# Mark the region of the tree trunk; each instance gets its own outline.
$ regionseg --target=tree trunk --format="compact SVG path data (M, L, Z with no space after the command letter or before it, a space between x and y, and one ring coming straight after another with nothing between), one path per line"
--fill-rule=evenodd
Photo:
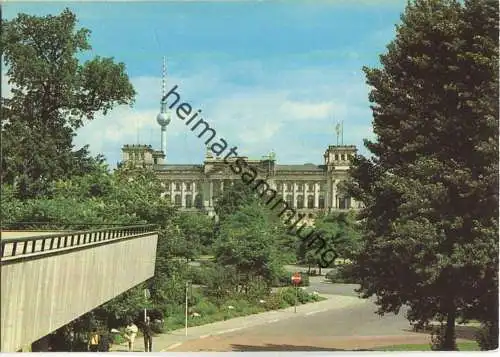
M318 271L319 269L318 275L321 276L321 264L318 264Z
M312 273L311 272L311 265L309 262L308 267L308 274Z
M450 307L447 314L447 320L445 332L443 340L442 350L449 351L456 351L457 349L456 343L455 326L456 314L456 310L454 302L450 302Z

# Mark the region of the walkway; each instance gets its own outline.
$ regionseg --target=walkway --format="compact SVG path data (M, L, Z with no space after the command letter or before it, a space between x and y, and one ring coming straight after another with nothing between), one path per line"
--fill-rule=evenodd
M174 330L166 334L159 335L153 338L153 351L157 352L161 352L174 349L187 341L201 339L233 332L244 329L267 324L274 323L299 316L311 316L322 312L334 310L367 303L367 301L354 297L330 295L321 295L327 298L327 300L297 306L297 313L294 313L294 307L251 315L199 326L188 328L188 335L185 337L185 329ZM138 338L133 350L139 352L144 351L142 338ZM111 351L127 351L126 344L112 346Z

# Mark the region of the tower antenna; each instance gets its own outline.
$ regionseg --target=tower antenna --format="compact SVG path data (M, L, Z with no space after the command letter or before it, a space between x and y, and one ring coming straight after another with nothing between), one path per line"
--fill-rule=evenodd
M166 56L163 56L163 60L162 75L162 101L166 93Z
M160 139L161 146L161 150L166 158L166 129L171 120L169 111L167 109L167 102L165 97L166 95L166 58L164 55L163 59L162 78L162 95L160 103L160 113L156 116L157 122L161 128L161 141Z

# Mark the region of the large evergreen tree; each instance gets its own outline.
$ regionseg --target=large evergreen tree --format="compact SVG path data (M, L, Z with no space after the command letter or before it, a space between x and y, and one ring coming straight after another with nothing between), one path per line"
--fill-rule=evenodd
M365 229L363 250L357 257L358 274L362 282L361 291L365 297L376 295L381 312L398 312L402 305L409 305L409 320L421 325L435 319L444 321L436 349L455 350L455 323L459 317L475 317L484 322L493 341L487 348L498 346L498 57L498 2L490 0L415 0L408 4L395 38L381 57L381 68L364 68L368 83L372 88L370 95L374 119L373 125L377 140L364 143L372 154L371 158L357 157L351 170L350 194L365 204L362 214Z
M135 92L125 72L125 66L121 63L116 64L112 58L96 57L80 65L77 56L83 51L91 49L88 39L90 31L84 28L76 29L76 16L67 8L60 15L40 17L20 14L12 20L3 22L1 26L1 44L3 59L7 69L6 73L13 88L10 96L2 97L2 137L1 178L4 183L18 183L22 196L31 197L45 193L47 184L53 180L67 177L73 174L88 171L94 163L89 159L87 148L73 152L72 140L76 130L82 126L85 120L91 120L97 112L101 112L105 114L117 104L126 104L132 102Z

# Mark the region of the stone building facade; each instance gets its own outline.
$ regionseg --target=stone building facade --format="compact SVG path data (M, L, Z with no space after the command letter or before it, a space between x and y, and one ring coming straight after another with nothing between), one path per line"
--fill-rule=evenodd
M314 219L319 212L328 212L335 210L357 209L361 206L351 198L344 195L338 190L338 184L346 178L351 158L356 154L356 147L351 145L331 145L325 150L323 164L319 165L308 163L300 165L278 164L272 156L259 160L238 157L243 159L258 172L260 178L264 178L266 182L288 206L293 208L300 216L309 219ZM122 147L123 163L127 163L142 167L152 167L159 177L165 190L164 196L181 209L186 210L201 210L212 216L215 200L227 187L242 179L241 175L235 174L223 158L215 157L208 150L203 164L167 164L163 162L164 156L162 151L156 151L146 145L126 145ZM239 158L231 158L228 162L233 162Z

